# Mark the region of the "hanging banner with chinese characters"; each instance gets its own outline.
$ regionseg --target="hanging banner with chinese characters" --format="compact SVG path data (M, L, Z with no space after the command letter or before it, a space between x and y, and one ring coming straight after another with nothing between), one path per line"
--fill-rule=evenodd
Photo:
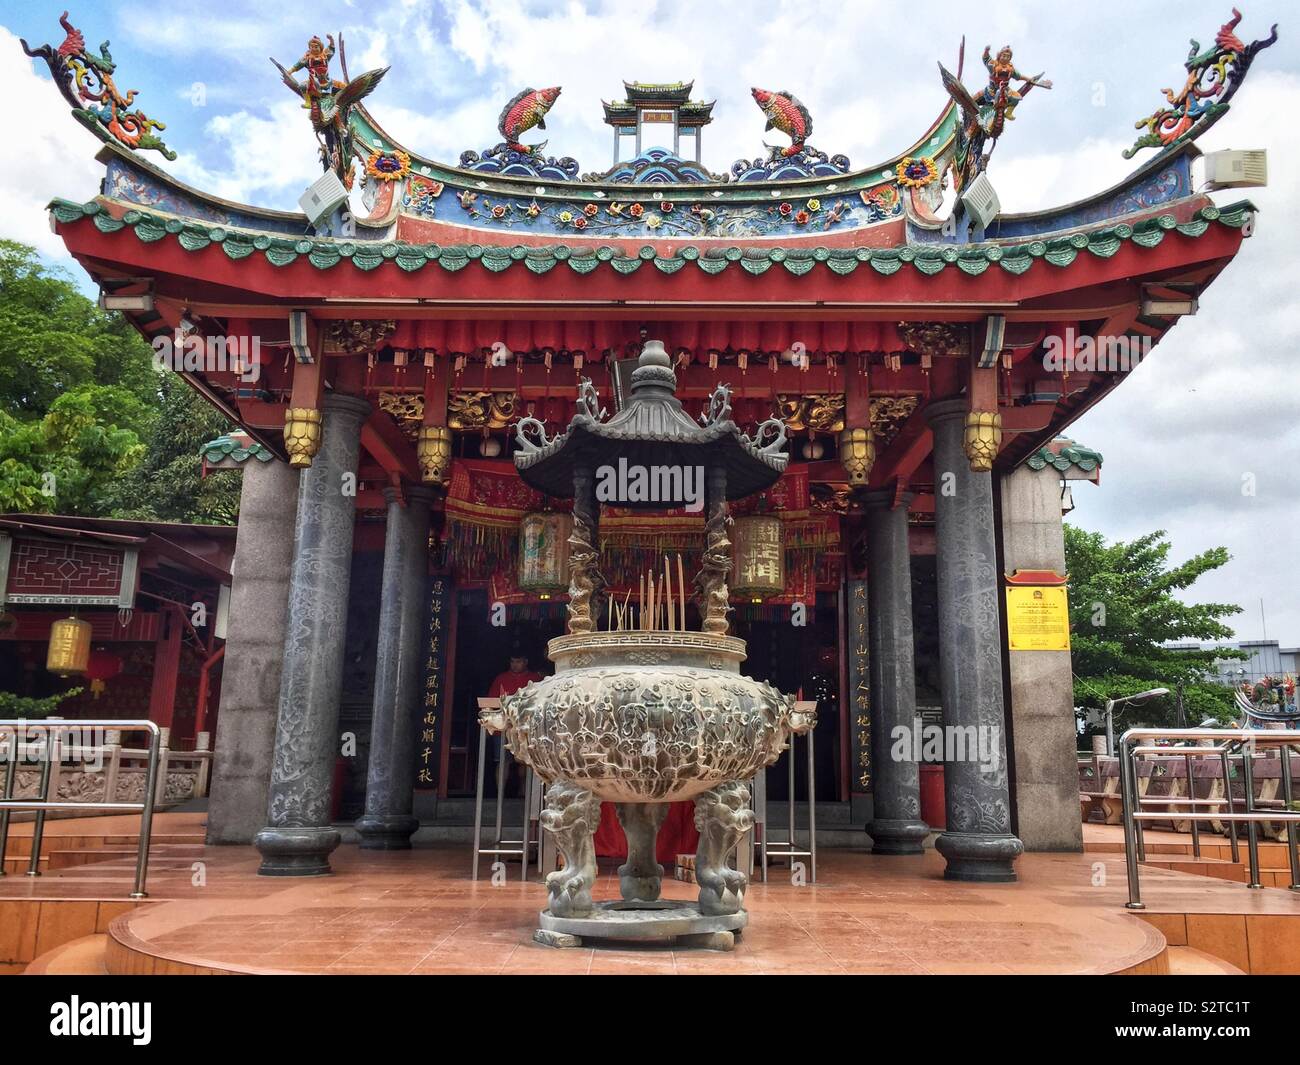
M848 656L848 679L850 699L852 750L852 779L851 790L855 793L871 792L870 663L869 648L867 580L850 580L846 583L847 601L847 623L846 644Z
M441 763L441 738L443 725L444 687L446 676L446 652L452 606L451 583L446 576L434 575L429 584L428 632L424 707L417 731L415 788L425 790L438 788Z
M1049 570L1018 570L1007 576L1006 599L1008 646L1011 651L1070 651L1070 626L1067 589L1068 576Z

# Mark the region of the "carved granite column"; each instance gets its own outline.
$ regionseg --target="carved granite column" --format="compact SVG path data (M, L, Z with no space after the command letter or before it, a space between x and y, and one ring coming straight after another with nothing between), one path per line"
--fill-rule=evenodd
M385 498L388 504L369 761L364 815L355 823L363 849L410 849L410 838L420 823L412 814L417 726L424 702L425 628L428 535L432 489L407 487L405 506L398 488L385 488Z
M933 403L926 415L933 432L937 539L937 566L941 685L946 733L965 748L946 751L945 776L947 828L935 844L947 861L946 879L982 881L1014 881L1013 863L1024 847L1011 830L1004 720L998 574L996 566L991 477L988 472L974 472L964 445L968 403L962 399Z
M732 547L729 535L730 520L726 492L726 468L722 466L709 467L706 473L706 542L700 569L695 581L699 593L703 632L718 635L728 635L730 626L729 615L730 608L728 583L732 568Z
M242 463L238 535L232 569L229 628L221 687L219 716L208 813L206 843L248 845L265 822L280 687L293 542L288 530L294 526L299 474L286 463L249 458Z
M268 808L268 825L253 840L263 856L260 875L320 875L330 872L328 857L341 839L330 823L332 774L339 748L338 724L355 513L356 476L361 428L371 406L357 397L330 394L322 401L323 429L321 448L311 466L301 471L282 674Z
M595 492L595 470L589 466L574 469L573 526L568 540L570 577L567 630L569 634L590 632L599 628L600 602L604 580L599 568L598 542L599 506Z
M910 562L907 517L911 495L905 493L896 501L894 490L867 492L863 497L867 523L869 633L874 781L873 804L874 818L867 826L875 854L921 854L929 828L920 818L919 771L911 738L916 722ZM895 731L901 729L905 743L898 743Z

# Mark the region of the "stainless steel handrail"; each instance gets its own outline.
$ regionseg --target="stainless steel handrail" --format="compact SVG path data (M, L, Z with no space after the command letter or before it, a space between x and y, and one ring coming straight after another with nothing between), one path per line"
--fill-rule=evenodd
M136 870L132 898L148 898L145 890L152 824L156 795L162 729L155 722L144 720L73 719L52 721L47 719L0 720L0 751L3 751L6 777L0 807L0 876L4 876L4 858L7 847L11 810L36 810L28 876L38 876L46 812L50 810L106 810L141 813ZM49 800L52 760L50 746L51 734L86 729L112 729L122 731L145 731L150 734L144 795L142 802L78 802ZM38 800L13 799L17 771L16 765L26 741L19 742L18 733L20 729L25 733L43 734L41 781Z
M1257 824L1265 821L1286 824L1292 891L1300 891L1300 811L1293 810L1290 764L1291 747L1300 748L1300 733L1294 730L1224 729L1140 729L1130 729L1119 739L1120 773L1129 909L1142 909L1138 867L1146 858L1141 826L1142 821L1170 820L1171 811L1142 811L1142 806L1193 807L1177 811L1178 819L1190 821L1194 827L1198 821L1219 821L1229 825L1234 863L1239 857L1235 826L1239 822L1247 824L1248 838L1249 888L1261 888L1260 879ZM1182 757L1187 764L1189 797L1138 796L1137 758L1143 755ZM1262 746L1279 748L1284 809L1260 812L1254 808L1252 751ZM1194 798L1193 756L1220 758L1223 769L1225 798L1200 800ZM1229 773L1229 759L1241 753L1245 812L1237 813ZM1219 741L1207 746L1168 746L1142 745L1141 741L1162 740L1176 741ZM1205 805L1228 806L1227 813L1220 810L1201 812L1196 808ZM1198 840L1194 839L1195 853L1199 856Z

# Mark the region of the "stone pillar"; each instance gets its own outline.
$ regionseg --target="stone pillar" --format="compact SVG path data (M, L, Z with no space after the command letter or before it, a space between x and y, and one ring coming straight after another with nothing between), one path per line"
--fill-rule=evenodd
M243 462L236 549L233 561L228 623L208 815L206 843L248 845L265 822L285 638L288 596L299 473L281 461L264 462L252 457Z
M896 507L894 491L867 492L863 497L867 517L868 593L873 760L874 766L873 819L867 826L875 854L921 854L929 828L920 818L919 769L911 740L916 726L915 687L910 566L907 515L911 494L903 494ZM906 729L904 745L898 743L894 734L899 727ZM894 756L902 748L902 758Z
M976 881L1014 881L1013 861L1024 848L1011 829L1004 720L999 593L990 473L973 471L963 443L968 411L964 398L932 404L926 413L934 438L940 667L946 737L961 743L965 750L946 750L945 773L947 828L935 843L947 862L945 878Z
M330 825L333 768L339 752L338 725L355 513L355 483L362 426L371 405L356 397L330 393L322 402L323 428L321 447L309 468L301 470L276 733L268 807L268 824L253 840L263 856L260 875L320 875L330 872L328 856L340 841L340 833Z
M406 504L397 488L384 489L388 504L369 761L364 815L356 822L362 849L410 849L410 838L420 824L412 814L416 734L424 699L424 669L427 652L425 611L428 562L427 548L432 489L406 488Z
M1015 741L1017 831L1027 850L1082 851L1083 845L1078 800L1077 757L1071 655L1069 651L1014 651L1009 651L1010 699ZM1001 480L1003 559L1005 571L1040 569L1066 573L1061 503L1061 472L1050 464L1038 470L1023 465Z

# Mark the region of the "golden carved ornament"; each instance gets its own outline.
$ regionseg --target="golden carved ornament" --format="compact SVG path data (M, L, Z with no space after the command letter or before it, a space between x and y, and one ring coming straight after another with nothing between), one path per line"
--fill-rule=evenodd
M451 474L451 432L446 426L420 426L416 449L423 483L444 486L449 482Z
M910 351L932 357L961 357L970 355L971 343L969 326L964 323L938 322L900 322L897 327L900 338Z
M418 431L423 420L424 396L417 392L410 393L402 392L381 392L378 397L379 409L390 415L402 430L413 440L417 438Z
M873 397L870 402L870 420L873 439L881 449L887 447L907 420L916 409L919 403L919 396L911 394L906 395L884 395Z
M876 457L875 444L870 430L861 427L844 430L839 437L839 456L851 486L865 486Z
M517 402L514 391L506 392L467 391L463 392L452 392L448 397L448 424L453 430L504 429L514 420Z
M375 352L396 331L397 323L393 318L382 320L333 320L328 323L325 330L326 342L326 350L340 351L352 354Z
M844 428L845 397L842 393L805 395L777 395L779 413L789 430L796 431L807 429L822 432L841 432Z
M971 411L966 418L963 444L972 472L987 472L991 471L1002 442L1002 426L1000 413L985 411Z
M300 469L310 467L313 457L318 453L321 443L322 421L321 411L313 408L291 408L286 409L284 436L285 445L291 467Z

